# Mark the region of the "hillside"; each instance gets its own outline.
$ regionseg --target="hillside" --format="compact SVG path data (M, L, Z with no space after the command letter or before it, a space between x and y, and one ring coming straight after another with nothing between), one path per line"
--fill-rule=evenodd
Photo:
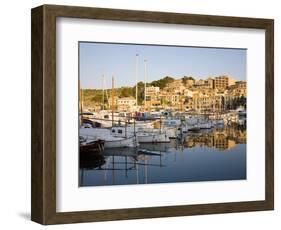
M93 104L102 105L103 103L103 90L101 89L82 89L83 99L83 103L85 107L92 106ZM122 97L127 97L131 96L135 97L135 86L131 87L123 87L115 88L115 93L114 91L115 96ZM153 86L158 87L162 89L175 80L174 78L167 76L164 77L158 80L147 83L147 86ZM144 96L144 83L142 82L138 82L138 99L139 103L142 103ZM111 93L112 89L106 89L104 93L104 100L106 105L108 103L108 99L111 95Z

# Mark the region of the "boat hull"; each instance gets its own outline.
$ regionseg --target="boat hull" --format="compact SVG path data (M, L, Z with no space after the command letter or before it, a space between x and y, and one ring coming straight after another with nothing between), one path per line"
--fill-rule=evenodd
M170 142L169 136L164 133L152 134L154 133L139 133L137 134L138 142L141 143L166 143Z
M95 141L91 141L84 144L82 143L80 143L80 153L86 153L101 152L104 148L105 141L101 140L93 140Z
M84 136L87 139L101 139L105 141L104 146L104 148L132 147L138 146L137 145L136 138L133 136L127 138L125 137L118 137L112 136L109 129L97 128L81 128L80 131L80 135Z
M105 143L104 148L110 148L127 147L135 147L137 144L135 138L136 137L132 137L128 138L118 138L115 140L106 140Z

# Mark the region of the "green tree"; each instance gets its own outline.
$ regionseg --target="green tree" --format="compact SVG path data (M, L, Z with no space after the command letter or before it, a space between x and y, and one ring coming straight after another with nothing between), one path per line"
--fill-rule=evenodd
M117 91L119 91L118 93L120 97L127 97L134 96L133 93L133 89L130 87L122 87Z
M184 76L182 79L183 84L186 85L187 81L189 80L193 80L194 82L194 78L190 76Z
M171 77L167 76L163 78L155 81L153 81L149 84L156 87L160 87L158 88L162 89L168 85L166 84L168 84L174 81L175 79Z

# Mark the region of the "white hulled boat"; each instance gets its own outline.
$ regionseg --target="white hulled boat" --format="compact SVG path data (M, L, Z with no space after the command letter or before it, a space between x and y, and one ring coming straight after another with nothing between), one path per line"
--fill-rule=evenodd
M110 129L98 128L88 128L82 127L81 129L80 127L80 131L79 135L84 137L88 139L101 139L105 141L104 148L109 148L128 147L134 147L138 144L135 137L133 136L126 137L116 136L112 135Z
M207 119L203 117L192 116L186 119L186 121L187 125L189 130L193 130L196 129L197 131L198 127L200 129L211 129L213 127L213 123L212 121Z
M166 133L162 133L144 132L138 132L137 134L137 138L139 143L167 143L171 141Z
M127 137L136 136L138 143L165 143L170 142L170 139L168 135L165 131L161 131L158 129L148 128L144 128L129 126L127 127L122 126L118 127L114 127L111 129L111 133L113 136L120 137Z

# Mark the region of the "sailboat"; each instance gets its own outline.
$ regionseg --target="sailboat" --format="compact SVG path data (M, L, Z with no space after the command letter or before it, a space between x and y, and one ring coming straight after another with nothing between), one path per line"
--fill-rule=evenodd
M170 139L168 134L164 131L162 131L158 129L148 128L144 128L136 126L134 127L130 125L130 126L123 127L125 126L118 126L112 127L111 132L112 135L116 137L130 137L135 136L137 140L138 143L166 143L170 142Z
M80 153L87 153L100 152L104 149L104 145L105 141L100 139L88 139L82 136L79 137L80 149Z
M138 144L135 137L134 136L126 137L121 137L115 136L111 134L110 129L102 128L91 128L81 127L80 130L80 136L81 136L88 139L89 140L94 140L99 139L104 140L104 147L105 149L110 148L129 147L136 147Z
M124 137L112 135L111 130L106 128L95 128L91 127L88 125L82 125L80 129L80 135L88 140L92 140L99 139L104 140L104 147L105 149L110 148L131 147L136 147L138 144L136 139L135 136ZM111 122L113 127L115 113L114 112L115 105L114 104L114 77L112 77L112 108L111 117L112 121Z

